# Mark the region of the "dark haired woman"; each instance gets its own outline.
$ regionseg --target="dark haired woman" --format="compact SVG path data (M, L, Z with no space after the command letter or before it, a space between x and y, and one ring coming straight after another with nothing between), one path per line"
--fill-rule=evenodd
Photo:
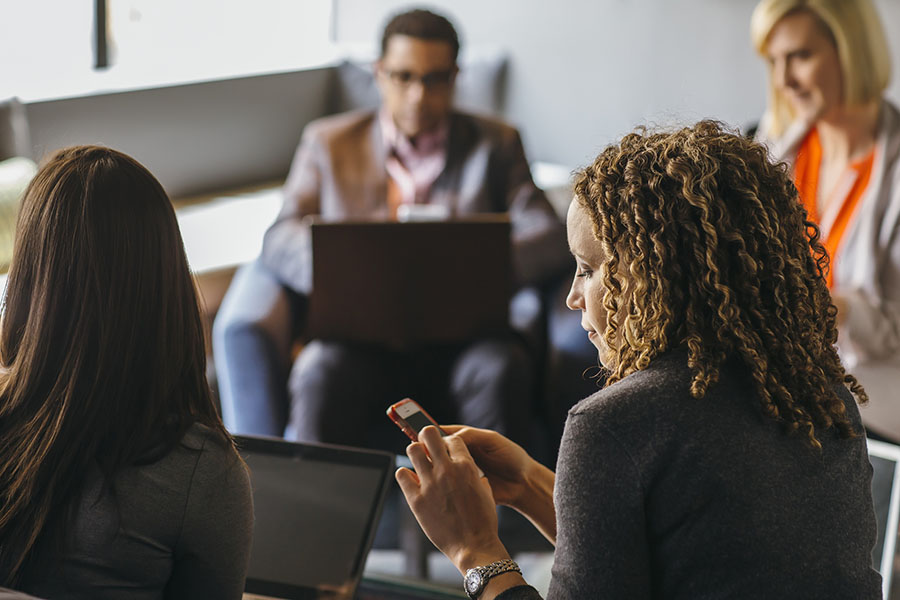
M26 191L19 218L0 335L0 357L4 371L0 377L0 583L44 598L137 599L182 598L241 598L252 530L252 508L248 474L216 412L206 383L204 339L198 302L171 203L157 180L132 158L106 148L88 146L63 149L42 166Z
M865 391L843 370L835 349L835 314L823 275L824 251L783 166L770 164L763 147L725 131L710 121L670 133L636 133L607 148L578 178L567 221L569 244L578 266L567 304L582 313L582 323L609 373L606 387L570 410L555 475L498 433L453 427L447 439L428 427L407 451L417 472L401 469L396 477L425 532L466 576L467 590L473 598L531 599L539 596L523 580L497 536L494 502L513 506L532 520L556 546L549 598L880 598L880 577L870 564L875 531L865 437L853 393L865 402ZM488 477L479 480L476 462Z

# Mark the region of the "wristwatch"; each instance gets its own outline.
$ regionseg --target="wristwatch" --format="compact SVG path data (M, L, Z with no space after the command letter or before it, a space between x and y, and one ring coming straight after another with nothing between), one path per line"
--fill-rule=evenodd
M467 570L464 579L464 589L470 599L475 600L479 597L489 580L493 577L500 574L512 571L522 573L517 563L510 559L503 559L485 566L475 567Z

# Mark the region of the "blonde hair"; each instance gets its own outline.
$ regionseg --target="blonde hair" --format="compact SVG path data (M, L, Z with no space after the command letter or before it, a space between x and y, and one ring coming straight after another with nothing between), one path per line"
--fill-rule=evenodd
M777 23L791 12L807 11L814 15L833 38L838 53L843 79L844 102L849 105L866 104L881 97L890 80L891 69L888 46L883 28L876 9L870 0L763 0L756 6L751 19L751 38L758 53L764 57L769 35ZM772 137L779 137L795 118L794 111L785 97L774 88L770 69L768 108L765 121L767 125L765 133Z

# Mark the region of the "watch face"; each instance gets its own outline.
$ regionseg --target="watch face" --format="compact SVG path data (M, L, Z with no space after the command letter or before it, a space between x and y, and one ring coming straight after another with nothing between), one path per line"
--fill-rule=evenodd
M473 569L466 574L465 583L466 591L471 594L477 593L481 590L483 583L481 573Z

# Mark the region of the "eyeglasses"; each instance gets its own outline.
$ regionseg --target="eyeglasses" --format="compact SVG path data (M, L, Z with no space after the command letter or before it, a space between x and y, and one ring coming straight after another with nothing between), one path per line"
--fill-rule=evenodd
M455 75L455 70L448 70L436 71L420 75L404 70L383 70L391 82L399 88L407 89L416 83L421 83L424 88L428 90L445 89L449 87L453 80Z

